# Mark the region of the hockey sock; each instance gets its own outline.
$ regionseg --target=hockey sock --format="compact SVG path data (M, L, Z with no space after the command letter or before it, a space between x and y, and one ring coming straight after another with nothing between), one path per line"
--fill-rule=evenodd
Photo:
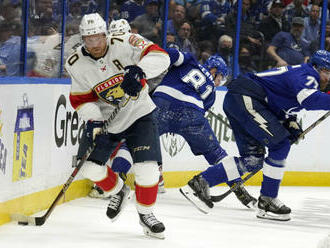
M106 191L110 191L115 189L117 185L119 181L118 179L118 175L114 173L111 169L112 168L107 167L107 177L100 181L95 182L95 184L103 190ZM119 183L120 185L118 185L119 190L118 191L118 193L121 188L123 183ZM116 193L117 193L117 192L113 192Z
M264 163L263 170L263 179L262 186L260 191L262 195L271 197L276 198L278 194L280 184L283 177L285 164L286 163L286 159L290 150L290 143L288 139L286 139L281 142L269 148L269 154Z
M263 172L263 180L262 184L261 191L260 191L262 195L274 198L276 198L278 194L280 184L283 177L284 171L284 166L277 162L272 161L271 162L269 158L266 158L264 165Z
M135 190L137 205L138 212L144 214L150 213L152 211L151 207L153 206L156 201L158 189L158 183L154 184L156 185L150 186L143 186L136 184L135 186Z
M208 183L210 187L212 187L221 183L236 180L240 178L240 176L241 176L236 163L237 158L233 157L225 157L227 158L223 159L221 163L215 165L210 167L205 171L201 173L203 177Z

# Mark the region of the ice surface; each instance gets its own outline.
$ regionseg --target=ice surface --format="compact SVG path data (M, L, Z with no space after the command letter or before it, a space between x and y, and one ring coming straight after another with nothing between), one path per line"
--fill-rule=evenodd
M160 220L166 225L165 240L160 240L147 237L143 234L142 228L138 222L138 216L132 200L116 222L111 222L105 215L108 200L82 198L57 206L43 226L20 226L13 222L0 226L0 248L118 248L179 248L183 247L196 248L212 247L225 248L316 248L321 240L330 234L330 187L281 187L279 199L292 209L292 220L288 222L281 222L259 219L255 217L255 212L246 208L240 204L233 194L229 196L220 203L216 203L214 209L207 215L199 212L175 189L167 189L167 193L159 195L154 214ZM256 198L259 194L259 187L246 187ZM227 188L221 187L212 188L212 195L224 192ZM39 213L35 216L40 216L44 213Z

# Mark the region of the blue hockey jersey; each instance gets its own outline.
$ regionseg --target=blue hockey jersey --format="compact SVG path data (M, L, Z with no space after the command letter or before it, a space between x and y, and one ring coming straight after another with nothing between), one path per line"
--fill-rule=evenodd
M290 115L290 113L299 111L303 108L307 110L330 110L330 95L321 92L319 87L320 77L318 72L313 67L310 63L305 64L281 67L258 73L247 73L245 76L262 86L266 93L266 100L270 108L279 116L283 116L283 112Z
M215 85L212 76L207 69L198 63L192 54L179 52L178 50L169 48L167 51L171 60L171 66L168 72L154 92L153 96L162 97L185 106L194 108L204 113L207 110L212 106L215 100Z

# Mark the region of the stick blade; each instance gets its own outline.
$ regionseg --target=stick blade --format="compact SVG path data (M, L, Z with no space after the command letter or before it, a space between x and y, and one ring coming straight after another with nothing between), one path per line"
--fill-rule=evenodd
M33 217L20 214L12 214L11 216L11 220L16 221L17 221L19 225L27 225L38 226L43 225L45 221L44 220L42 217Z

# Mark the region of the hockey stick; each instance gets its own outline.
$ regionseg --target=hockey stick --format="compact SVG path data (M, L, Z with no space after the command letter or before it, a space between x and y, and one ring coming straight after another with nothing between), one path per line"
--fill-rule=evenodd
M257 173L260 169L255 169L257 170L254 170L246 176L239 182L238 182L231 186L229 190L228 190L224 193L219 195L211 196L211 201L214 202L219 202L221 201L234 191L236 190L243 184ZM329 111L321 117L307 128L300 134L298 138L294 143L304 138L304 136L308 133L318 125L330 115L330 111Z
M57 204L64 195L67 190L71 184L77 174L90 155L93 151L96 146L94 142L91 147L88 148L86 152L77 165L72 173L51 205L43 216L39 217L33 217L20 214L12 214L11 216L11 220L14 220L18 222L18 224L23 225L29 225L40 226L44 224L47 219L53 211ZM117 115L122 107L122 106L126 100L126 99L125 95L121 102L123 104L118 104L107 120L105 122L102 128L101 133L106 133L109 126L114 119Z

